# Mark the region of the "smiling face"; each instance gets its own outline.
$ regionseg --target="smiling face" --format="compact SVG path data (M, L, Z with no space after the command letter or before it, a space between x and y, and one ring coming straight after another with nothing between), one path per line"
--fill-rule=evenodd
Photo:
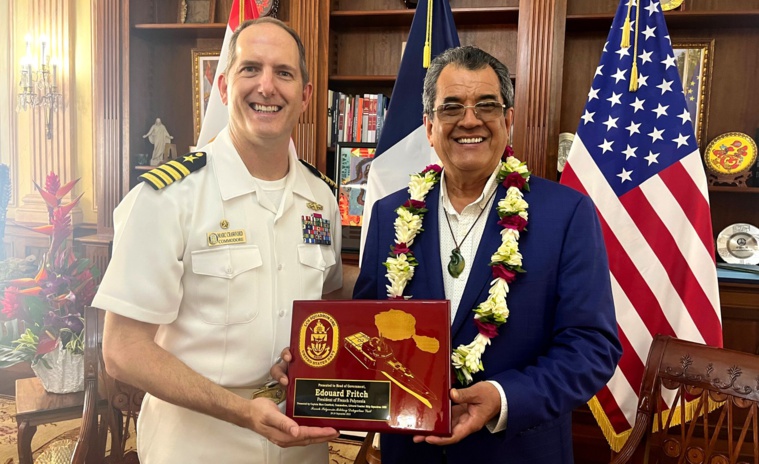
M455 122L444 122L436 115L424 115L428 140L440 158L446 170L446 176L461 182L471 182L485 179L490 176L501 158L509 141L509 131L513 118L513 108L507 108L503 117L484 122L475 115L473 109L467 109L461 119ZM502 101L499 81L494 70L489 66L476 70L470 70L451 64L443 69L437 81L436 87L435 108L444 103L460 103L468 106L483 101Z
M310 83L304 85L299 68L299 54L295 40L282 28L274 24L264 23L249 26L241 32L237 42L235 62L230 65L228 73L220 75L219 84L221 99L229 108L229 124L231 137L237 147L288 144L292 130L311 99L312 87Z

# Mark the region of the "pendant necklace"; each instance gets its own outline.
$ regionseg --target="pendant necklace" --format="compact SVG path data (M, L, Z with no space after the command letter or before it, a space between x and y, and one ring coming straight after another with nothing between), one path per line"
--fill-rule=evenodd
M454 278L458 278L464 270L466 265L465 260L460 251L460 247L464 242L475 226L484 212L497 191L497 188L492 194L467 232L461 241L461 245L457 242L456 237L452 229L447 211L443 206L443 210L449 230L455 245L455 248L451 251L451 255L447 267L449 274Z

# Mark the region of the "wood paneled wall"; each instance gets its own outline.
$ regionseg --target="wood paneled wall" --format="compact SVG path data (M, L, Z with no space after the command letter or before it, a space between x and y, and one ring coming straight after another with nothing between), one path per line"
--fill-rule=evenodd
M564 40L567 0L521 0L519 7L518 40L517 45L518 53L516 73L515 106L514 149L535 174L551 179L556 179L560 107L562 88L562 69L564 53Z
M306 51L308 70L313 87L312 99L306 111L301 117L293 135L293 139L298 153L301 158L324 171L326 167L326 158L323 154L326 147L326 107L327 91L326 68L329 22L329 6L328 2L316 0L299 0L291 3L289 14L290 26L298 32L304 44Z

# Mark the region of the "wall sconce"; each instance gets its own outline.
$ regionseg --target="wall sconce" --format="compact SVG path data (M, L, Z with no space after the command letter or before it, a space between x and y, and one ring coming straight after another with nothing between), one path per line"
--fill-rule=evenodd
M21 61L21 79L20 83L21 91L18 96L17 112L29 108L43 108L46 112L46 139L52 139L53 123L53 112L58 110L63 104L62 94L56 90L58 63L56 58L51 58L48 49L48 41L45 35L39 37L40 51L40 59L38 63L34 63L31 52L32 40L31 34L27 34L25 38L26 44L26 54Z

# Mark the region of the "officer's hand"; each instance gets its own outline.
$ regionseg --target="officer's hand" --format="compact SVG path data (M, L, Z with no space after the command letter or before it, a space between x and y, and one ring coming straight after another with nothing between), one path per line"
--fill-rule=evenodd
M263 436L276 445L281 447L304 446L328 441L338 437L340 433L333 428L299 426L296 422L282 413L274 402L265 398L259 398L249 401L252 420L252 424L248 428Z
M436 445L447 445L459 442L469 435L480 430L493 418L500 414L501 404L500 394L495 386L488 382L479 382L465 389L450 389L450 398L455 403L452 408L452 437L422 436L414 436L414 442L418 443L425 442Z
M270 372L271 378L279 382L281 385L286 386L288 385L288 379L287 374L289 362L293 361L292 360L292 356L290 352L289 348L284 348L280 356L280 361L276 363L271 367Z

